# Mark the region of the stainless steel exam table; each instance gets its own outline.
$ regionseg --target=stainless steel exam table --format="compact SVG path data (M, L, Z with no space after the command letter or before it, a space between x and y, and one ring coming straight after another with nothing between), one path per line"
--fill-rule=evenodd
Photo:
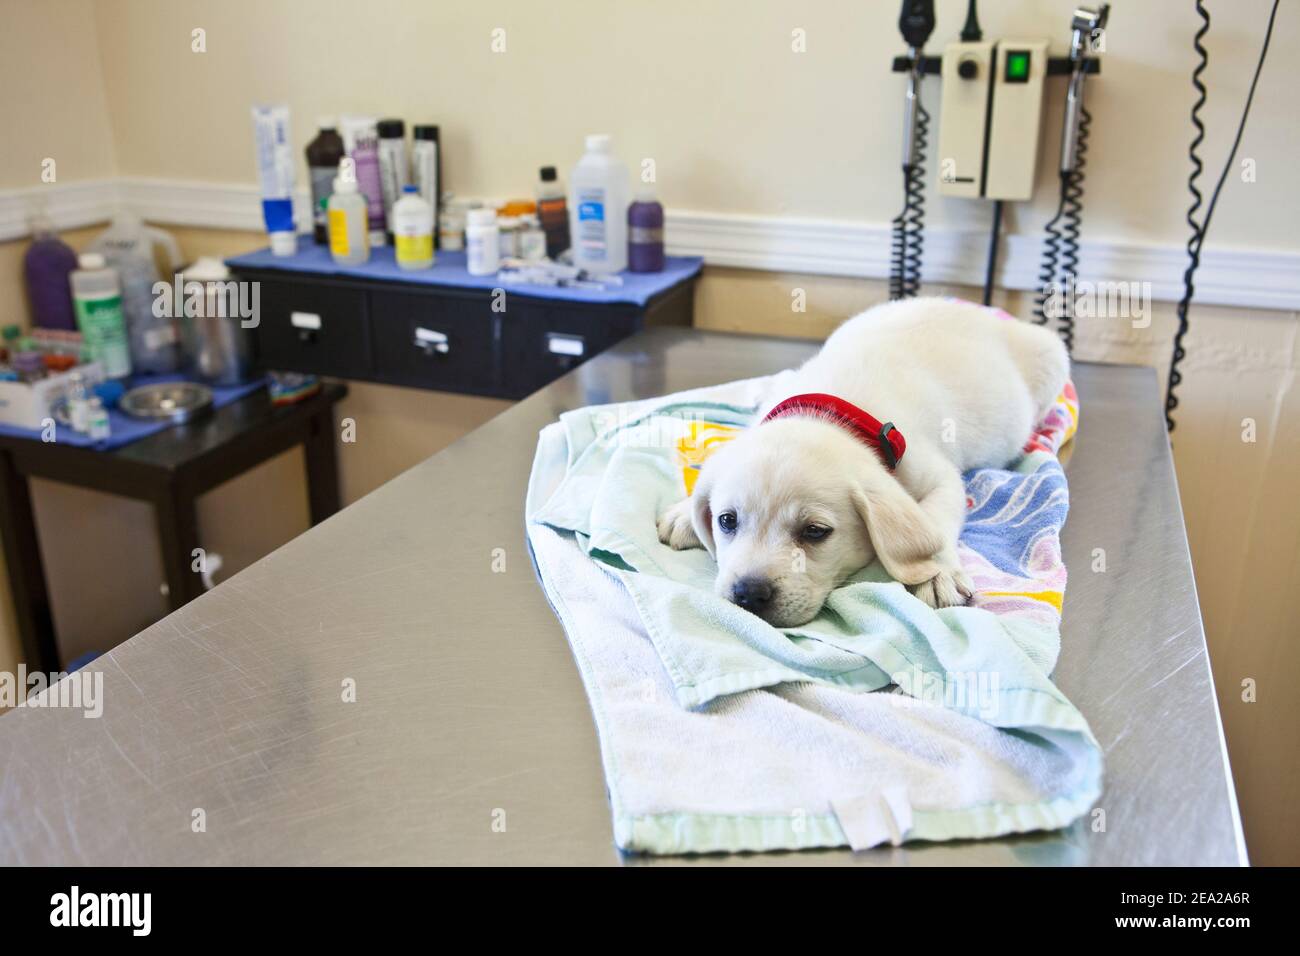
M609 864L646 862L615 850L594 725L569 647L536 579L524 538L522 503L538 430L567 408L650 396L777 371L811 355L812 343L664 328L639 334L569 374L92 663L105 674L105 712L98 720L72 710L18 709L0 718L0 864ZM1105 830L1095 833L1089 816L1066 831L982 842L696 859L695 863L890 864L1239 864L1245 854L1155 375L1146 368L1081 364L1075 369L1083 422L1067 465L1073 503L1062 540L1069 577L1058 682L1090 722L1106 753ZM366 454L365 429L342 454ZM1095 548L1105 548L1106 572L1092 571ZM349 680L357 700L343 700Z

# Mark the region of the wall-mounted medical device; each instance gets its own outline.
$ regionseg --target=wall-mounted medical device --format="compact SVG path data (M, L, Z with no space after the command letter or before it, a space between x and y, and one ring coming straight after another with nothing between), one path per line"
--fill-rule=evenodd
M938 153L938 186L940 194L957 197L1021 201L1031 198L1034 186L1048 57L1046 40L952 42L945 47L941 63L942 93Z
M1070 56L1049 56L1047 39L984 39L978 20L975 0L969 0L967 18L958 40L947 45L942 57L926 56L923 49L935 26L933 0L904 0L899 25L909 53L893 60L893 71L906 73L903 147L904 209L893 221L893 250L890 281L892 299L918 294L923 253L925 164L929 119L921 100L922 78L936 73L942 80L937 187L943 196L993 201L993 211L983 302L990 303L996 268L1003 202L1030 200L1034 190L1046 81L1049 76L1069 76L1061 171L1063 207L1050 224L1044 269L1054 278L1062 265L1072 267L1078 263L1071 244L1078 234L1083 139L1086 135L1087 113L1081 109L1083 77L1099 72L1099 61L1091 54L1106 20L1107 4L1098 11L1080 7L1073 12ZM1070 344L1070 328L1063 324L1062 334ZM1070 222L1056 228L1067 215Z
M942 196L992 200L993 210L983 301L989 304L994 280L1003 202L1027 200L1032 197L1046 77L1069 76L1062 122L1058 178L1059 198L1054 216L1045 225L1034 321L1044 325L1053 319L1068 349L1072 349L1074 330L1071 297L1053 295L1074 279L1078 268L1087 144L1091 117L1084 105L1085 78L1099 72L1109 5L1075 7L1071 18L1068 56L1050 57L1045 40L983 40L974 0L970 0L959 42L948 43L941 58L923 54L935 26L933 0L903 0L899 25L908 53L893 60L892 71L906 74L902 161L904 209L893 221L893 251L890 276L891 299L919 294L924 238L924 186L929 117L921 98L923 77L936 74L943 79L937 186ZM1192 199L1186 218L1191 231L1183 295L1176 308L1178 322L1167 380L1166 421L1172 432L1190 311L1203 244L1222 190L1235 161L1268 50L1281 0L1273 0L1258 60L1229 154L1207 203L1197 184L1204 166L1198 151L1206 132L1200 116L1208 92L1202 80L1209 54L1201 42L1211 27L1204 0L1192 0L1201 23L1192 44L1198 59L1191 76L1197 97L1190 114L1195 133L1188 149L1192 170L1187 183ZM1046 304L1055 299L1065 303L1061 314L1050 314Z

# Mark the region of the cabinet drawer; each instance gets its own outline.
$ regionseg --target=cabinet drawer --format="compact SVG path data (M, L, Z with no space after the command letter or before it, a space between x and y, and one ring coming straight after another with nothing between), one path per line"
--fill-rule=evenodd
M418 387L485 393L497 391L500 383L496 328L498 317L492 310L489 297L467 298L439 295L372 292L370 301L377 376L384 381Z
M512 397L526 395L549 383L632 333L636 327L636 315L602 310L598 312L547 306L529 306L522 308L511 308L503 318L503 387Z
M261 319L256 331L260 364L267 369L306 372L345 378L367 378L371 373L371 357L364 293L359 290L313 283L262 280L260 292Z

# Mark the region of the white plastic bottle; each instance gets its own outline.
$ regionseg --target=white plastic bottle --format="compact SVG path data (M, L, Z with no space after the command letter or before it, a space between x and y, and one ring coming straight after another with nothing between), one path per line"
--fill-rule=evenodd
M433 207L419 195L418 186L406 185L403 189L401 198L394 203L392 213L392 227L395 239L395 250L396 262L400 268L410 270L429 269L434 263L433 227Z
M573 169L569 181L569 208L571 240L575 266L596 274L608 274L622 271L627 266L627 211L630 199L628 168L612 154L610 137L605 134L591 134L586 137L586 152Z
M479 276L495 274L499 269L499 233L495 210L488 208L470 210L467 217L466 237L467 265L470 274Z
M334 191L328 203L328 226L330 250L334 263L341 265L356 265L365 263L369 257L368 204L366 198L359 191L357 181L351 177L339 176L334 180Z
M114 269L107 267L104 257L97 253L86 253L79 256L78 268L69 275L77 324L90 357L101 364L104 375L109 378L123 378L131 373L131 359L118 275Z
M179 322L171 315L156 315L154 311L154 285L160 278L154 253L161 248L170 273L174 273L181 265L181 254L176 239L164 230L145 225L137 215L122 212L116 215L110 227L96 238L87 251L103 255L107 265L117 272L130 345L132 370L138 374L156 374L176 371L183 363Z

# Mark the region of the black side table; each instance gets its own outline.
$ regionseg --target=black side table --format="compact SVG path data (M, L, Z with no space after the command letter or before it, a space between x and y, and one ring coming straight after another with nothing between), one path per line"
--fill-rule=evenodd
M292 405L275 407L265 389L190 423L174 426L110 452L0 435L0 529L18 626L28 668L47 672L62 669L27 479L37 477L146 501L154 505L170 608L176 610L204 592L200 574L191 570L193 549L199 547L196 500L199 495L296 445L304 445L311 523L319 523L337 511L340 505L333 408L348 393L345 385L326 383L318 394Z

